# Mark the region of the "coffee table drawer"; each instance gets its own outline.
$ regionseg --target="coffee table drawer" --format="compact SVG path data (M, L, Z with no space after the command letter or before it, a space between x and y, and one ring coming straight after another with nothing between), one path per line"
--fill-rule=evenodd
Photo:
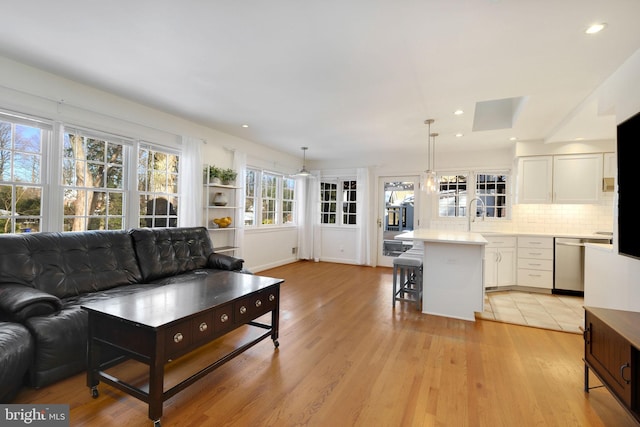
M186 321L167 328L165 336L165 356L169 359L175 357L185 351L193 343L192 322L190 321Z
M193 337L193 342L196 343L207 342L214 333L214 329L213 312L209 312L200 315L191 320L191 325Z
M213 321L214 331L217 332L228 330L233 327L234 323L233 314L233 304L227 304L227 305L214 309Z
M235 304L236 323L245 323L252 320L261 315L273 310L275 308L278 298L278 289L267 289L238 300Z

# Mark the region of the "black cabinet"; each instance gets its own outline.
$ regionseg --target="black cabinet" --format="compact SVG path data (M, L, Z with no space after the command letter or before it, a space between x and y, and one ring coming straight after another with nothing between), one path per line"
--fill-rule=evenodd
M589 368L601 380L604 385L631 414L640 423L640 398L639 393L640 373L640 313L618 310L589 307L585 307L585 328L584 333L585 353L584 357L585 365L585 391L589 392Z

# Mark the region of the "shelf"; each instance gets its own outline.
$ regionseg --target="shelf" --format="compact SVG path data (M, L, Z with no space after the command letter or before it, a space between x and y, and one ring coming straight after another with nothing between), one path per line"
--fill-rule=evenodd
M218 188L224 188L234 190L240 189L242 187L238 187L233 185L215 184L205 184L205 187Z
M208 228L209 231L222 231L235 230L238 228L236 227L219 227L217 228Z
M240 207L238 206L232 206L226 205L222 206L216 205L212 205L207 207L210 209L240 209Z

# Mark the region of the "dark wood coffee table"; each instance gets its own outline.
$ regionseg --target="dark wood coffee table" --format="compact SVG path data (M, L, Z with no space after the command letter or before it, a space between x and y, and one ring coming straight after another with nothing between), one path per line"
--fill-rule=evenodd
M87 384L94 398L98 396L98 383L102 381L149 404L149 417L156 427L160 425L164 401L254 345L270 336L278 348L279 295L281 279L234 272L220 271L192 281L162 286L146 291L83 305L89 317ZM164 391L165 363L184 355L243 325L250 325L267 331L235 349L169 389ZM149 385L140 389L104 371L128 359L134 359L149 366ZM101 349L114 349L121 357L101 363ZM271 324L258 323L256 318L271 312Z

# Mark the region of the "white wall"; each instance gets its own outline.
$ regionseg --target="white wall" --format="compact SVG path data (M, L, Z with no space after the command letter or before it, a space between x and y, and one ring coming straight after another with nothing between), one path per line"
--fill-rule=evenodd
M297 252L297 229L292 227L287 228L270 228L250 230L245 231L242 258L245 259L244 267L253 272L258 272L296 261L297 257L293 250L294 248Z
M584 302L585 306L601 307L640 312L640 260L618 255L615 245L613 249L606 249L595 247L587 247L585 257L585 291Z
M609 251L587 247L586 255L585 284L585 305L599 307L627 310L640 312L640 260L629 258L617 254L617 200L614 195L613 223L614 239L613 249ZM600 111L614 111L618 124L640 111L640 81L638 77L640 73L640 50L638 50L611 76L606 80L596 93L598 99Z

